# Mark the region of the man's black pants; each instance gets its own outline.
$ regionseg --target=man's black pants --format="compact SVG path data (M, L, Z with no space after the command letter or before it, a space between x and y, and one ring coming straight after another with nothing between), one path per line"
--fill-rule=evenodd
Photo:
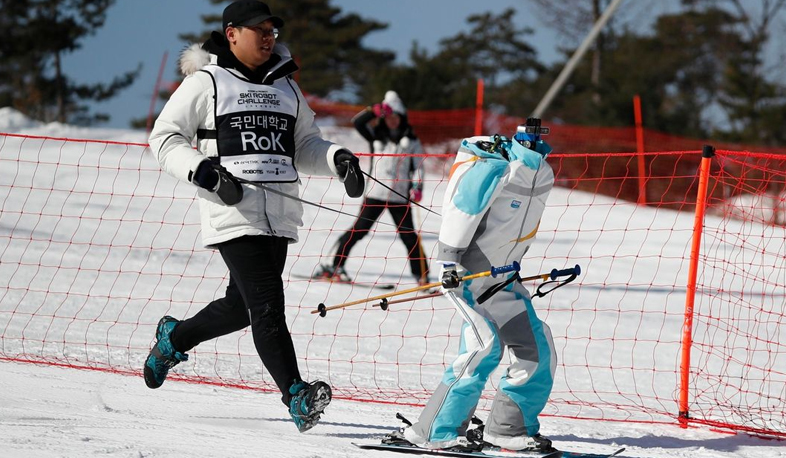
M283 395L282 399L287 405L290 397L289 388L293 383L301 380L293 344L286 322L282 274L285 266L289 238L262 236L243 236L217 245L217 247L229 270L230 276L225 297L213 301L195 315L179 324L170 338L177 351L186 352L202 342L243 329L251 324L254 342L261 360Z

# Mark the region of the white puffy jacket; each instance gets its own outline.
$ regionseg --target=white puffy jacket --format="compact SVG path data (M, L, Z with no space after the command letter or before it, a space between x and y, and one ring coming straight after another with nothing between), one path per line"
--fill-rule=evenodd
M415 187L419 189L423 188L423 156L412 156L423 154L423 148L418 138L413 139L405 136L398 143L391 141L384 142L376 139L373 143L373 153L380 155L373 158L373 175L375 179L382 183L387 187L382 186L375 182L371 181L366 197L393 203L405 203L411 188Z
M194 44L184 51L180 61L181 69L186 77L167 103L157 119L149 140L151 149L159 161L163 170L181 180L189 182L197 167L205 158L218 156L215 139L199 139L194 150L193 144L199 129L215 130L214 83L209 73L199 70L206 65L217 65L217 57ZM213 193L198 187L203 245L209 246L245 235L266 235L286 237L293 243L298 240L297 228L302 225L303 208L300 202L253 185L243 184L244 198L236 206L227 206ZM300 107L296 117L294 165L300 173L337 177L333 156L342 147L324 139L314 121L315 116L297 85L289 76L289 72L268 83L291 94ZM282 58L268 75L283 68L297 69L288 50L283 45L276 45L273 52ZM292 183L265 183L266 187L294 196L299 196L300 181ZM248 81L241 73L233 69L228 69L237 77Z

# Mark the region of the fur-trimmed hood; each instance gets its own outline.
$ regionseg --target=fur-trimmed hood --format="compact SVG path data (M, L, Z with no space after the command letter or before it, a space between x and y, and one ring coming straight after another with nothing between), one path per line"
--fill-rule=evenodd
M242 66L231 52L225 38L217 32L213 32L209 40L202 45L196 44L191 44L182 51L179 61L180 71L184 76L188 76L198 71L208 64L216 64L226 67L235 68L248 77L252 72L246 68L236 68ZM283 45L277 43L274 47L271 62L276 61L272 68L266 68L264 72L265 76L271 76L275 79L289 75L299 69L291 57L290 51ZM219 57L223 62L219 61Z
M211 63L211 55L198 44L192 44L182 51L179 62L180 71L184 76L188 76L196 72L206 65ZM213 59L217 56L213 55Z

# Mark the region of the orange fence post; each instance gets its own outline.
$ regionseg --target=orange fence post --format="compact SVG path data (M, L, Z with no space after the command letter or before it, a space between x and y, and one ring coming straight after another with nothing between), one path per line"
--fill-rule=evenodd
M692 343L692 329L697 273L700 252L701 238L703 231L703 223L706 207L706 197L708 186L711 160L715 153L715 148L709 145L704 145L702 153L702 159L700 167L699 185L696 202L693 236L690 258L683 329L682 348L680 371L679 424L683 428L687 428L689 417L688 403L689 399L689 387L690 355Z
M644 143L643 126L640 95L636 94L633 99L634 106L635 126L637 150L638 174L638 205L646 205L646 177L644 157Z
M153 93L152 93L150 106L146 124L146 130L148 134L150 133L152 128L153 122L153 117L162 79L163 72L165 68L168 56L168 51L165 51L163 55L156 81L154 85Z
M483 127L483 108L484 88L484 84L482 79L477 79L476 114L474 135L477 136L482 135Z

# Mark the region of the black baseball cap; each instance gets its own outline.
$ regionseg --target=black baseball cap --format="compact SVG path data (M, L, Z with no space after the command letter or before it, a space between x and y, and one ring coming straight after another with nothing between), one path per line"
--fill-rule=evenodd
M270 20L276 28L282 28L285 22L279 17L272 15L271 11L268 5L260 1L254 0L239 0L232 3L225 8L223 12L223 30L230 26L235 27L250 26L258 24L265 21Z

